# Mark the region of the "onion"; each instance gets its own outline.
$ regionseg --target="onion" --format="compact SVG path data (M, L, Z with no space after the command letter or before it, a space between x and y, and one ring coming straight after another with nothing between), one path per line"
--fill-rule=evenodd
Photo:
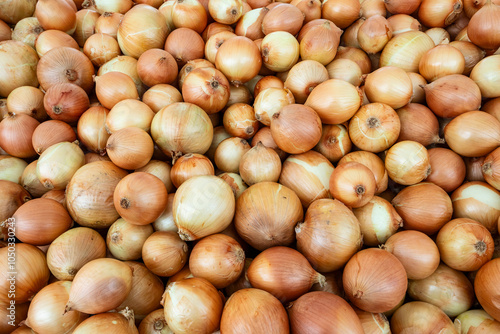
M247 275L251 285L256 288L261 289L270 293L282 302L294 300L308 291L314 283L320 283L325 281L325 277L314 270L304 256L297 251L287 247L279 246L275 246L262 251L251 263L248 269Z
M438 307L450 317L455 317L463 312L467 311L472 306L474 294L472 285L464 274L445 265L441 264L431 276L421 280L410 280L408 286L408 292L411 298L415 300L427 302Z
M30 16L34 13L36 4L36 0L29 0L25 1L22 1L14 3L7 2L0 4L0 19L4 21L9 24L16 24L21 20Z
M117 38L120 48L125 55L138 58L146 51L153 48L162 48L169 32L169 30L165 23L165 19L158 10L148 5L138 4L126 12L120 23L117 34Z
M432 82L424 87L426 101L429 107L437 116L445 118L453 118L466 112L479 109L481 102L481 93L478 86L469 78L463 75L455 74L445 76Z
M106 118L109 112L109 110L103 107L98 106L90 108L83 113L78 121L77 130L79 141L89 150L104 155L107 141L110 135L107 132L105 128ZM57 121L48 121L51 122L59 122Z
M22 184L22 176L24 172L28 165L25 161L19 158L14 157L7 155L0 155L0 165L1 169L0 176L0 180L4 180L13 182L18 184Z
M412 103L424 103L425 101L425 93L424 88L426 84L427 86L427 82L423 76L417 73L410 72L408 73L407 73L410 78L412 82L413 90L413 92L411 100Z
M426 80L431 82L443 77L454 74L458 75L463 73L465 69L465 59L462 53L455 48L449 45L437 45L436 47L426 52L422 57L419 64L419 72Z
M346 128L342 125L323 125L322 130L322 136L319 142L314 149L320 153L325 157L332 162L337 162L344 156L350 152L352 147L352 143L350 139Z
M354 310L360 321L365 333L390 333L390 325L389 321L384 313L374 313L366 312L354 307Z
M375 195L368 203L353 210L353 212L360 224L361 232L363 236L363 244L369 246L377 246L386 242L388 238L395 234L398 229L403 226L403 220L396 211L389 201Z
M103 332L111 334L138 334L134 319L134 312L127 308L119 312L113 312L97 314L85 320L75 329L74 334L78 334L99 333Z
M105 12L98 18L95 24L95 33L101 33L106 34L114 38L117 38L117 34L120 22L123 18L123 14L116 12Z
M386 150L394 144L399 136L401 123L398 116L394 109L383 103L370 103L361 107L354 115L349 123L349 135L353 144L363 150L376 153Z
M174 87L170 85L164 84L160 84L152 87L145 92L142 98L142 102L146 104L156 113L164 107L176 102L181 102L183 101L181 93Z
M355 86L359 86L362 82L362 74L361 69L358 64L353 61L349 59L336 59L327 65L326 68L330 79L340 79L348 82Z
M487 113L480 111L469 111L458 116L451 120L445 128L444 133L445 139L450 148L455 152L466 157L477 157L488 154L496 148L500 142L500 122L493 116Z
M295 229L297 240L297 248L308 260L315 269L322 272L328 272L339 269L361 248L362 242L361 232L358 220L351 211L340 202L336 200L326 199L320 199L313 202L307 210L304 222L297 225ZM331 212L335 212L335 218L331 217ZM335 244L335 247L330 247L331 244Z
M96 26L98 21L100 17L99 13L91 9L82 9L76 12L76 27L73 37L80 47L84 47L85 43L89 37L96 33ZM116 38L116 36L113 37Z
M380 67L387 66L392 66L399 67L408 72L418 72L419 63L422 56L429 50L435 47L434 41L426 34L420 31L409 31L407 32L401 33L393 37L386 45L382 51L380 59Z
M323 123L328 124L340 124L348 120L354 115L361 105L361 100L360 95L356 87L345 81L337 79L330 79L316 86L311 92L304 105L311 107L317 112Z
M343 1L333 0L322 3L322 18L332 21L335 25L342 29L346 28L352 24L356 20L360 17L360 11L361 7L359 1L351 0Z
M454 215L455 218L470 218L480 223L488 229L492 233L496 233L497 229L497 221L500 214L500 193L488 184L483 182L474 181L472 182L465 183L454 191L451 197L453 203Z
M158 309L148 314L141 322L138 328L140 334L173 334L173 333L166 322L163 307L162 309Z
M312 21L304 26L301 31L298 38L300 43L300 55L302 60L314 60L326 66L328 64L335 58L342 31L330 21L322 19L318 19Z
M293 190L287 187L274 182L260 182L253 185L243 192L238 198L236 204L236 212L234 218L235 227L239 235L248 243L253 247L259 250L263 250L276 245L289 245L295 240L294 227L303 217L303 211L300 200Z
M393 36L409 31L421 31L422 29L420 22L415 18L407 14L396 14L387 18L387 22L392 31ZM390 1L386 3L386 6L391 3L400 3L397 1Z
M145 267L145 265L137 262L127 261L126 263L133 270L132 277L132 288L127 297L120 306L117 307L117 310L131 309L134 313L137 320L142 320L151 312L159 308L160 307L161 297L164 290L164 286L160 278L155 275Z
M20 322L26 319L28 310L31 302L21 303L16 303L14 307L15 311L15 314L10 315L10 310L8 309L10 306L10 301L5 302L1 302L1 316L6 318L9 320L3 322L0 326L0 330L4 333L12 333L16 334L15 331L19 334L23 330L30 334L34 333L30 328L25 325L23 327ZM16 326L20 326L16 330L12 332Z
M276 333L284 333L289 331L288 317L284 308L278 300L268 292L259 289L249 288L240 290L231 295L224 307L220 324L221 330L225 333L257 332Z
M76 135L72 127L68 124L64 122L57 120L51 120L44 122L38 126L33 133L32 142L33 146L38 154L41 154L52 145L57 144L63 142L74 142L76 139Z
M330 192L335 199L339 200L349 207L356 208L363 206L369 202L374 196L376 189L376 181L373 174L369 168L358 162L351 161L340 165L332 172L329 182L329 186Z
M105 257L106 253L106 245L104 240L98 232L89 228L83 227L76 227L65 232L58 237L51 243L47 252L47 264L50 271L58 280L73 280L77 272L87 263L95 259Z
M400 231L391 236L381 248L382 248L391 253L398 258L405 269L407 276L410 280L421 280L430 276L437 268L440 262L440 254L438 248L432 239L423 233L418 231L409 230L407 231Z
M77 42L69 35L62 31L58 30L46 30L37 37L35 44L35 48L39 57L42 57L44 54L52 49L59 47L69 47L74 49L79 50L79 46Z
M238 86L248 81L258 74L262 64L262 59L260 55L259 49L255 43L247 37L238 36L228 40L219 47L215 61L216 68L222 72L230 82L236 86Z
M204 154L209 148L213 138L213 128L210 120L204 110L194 104L183 102L174 103L162 109L155 115L151 124L151 134L153 139L163 152L176 158L180 155L188 153L197 153ZM192 141L194 135L198 140Z
M278 154L271 148L265 147L260 141L257 144L243 155L240 161L239 172L244 182L250 186L256 183L268 181L273 182L277 182L281 172L281 161Z
M49 51L41 58L37 67L37 76L42 88L46 91L54 85L62 83L72 83L80 87L88 93L93 86L93 82L94 68L90 60L80 51L67 47L59 47Z
M121 51L117 42L116 39L106 34L100 33L96 33L89 37L84 44L83 51L93 64L97 66L101 66L115 57L121 54Z
M214 161L218 169L222 171L227 172L238 173L240 164L242 158L251 148L247 141L238 137L230 137L230 138L223 140L217 147L214 154Z
M93 260L84 265L76 274L73 281L69 295L69 299L64 310L65 313L74 310L89 314L101 313L109 311L119 306L125 299L132 287L132 269L126 264L114 259L103 258Z
M220 46L227 40L231 38L238 36L231 31L224 30L212 35L206 42L205 47L205 56L207 60L211 63L215 63L216 55ZM214 67L213 65L208 67Z
M238 242L229 236L222 234L213 234L202 239L194 246L189 258L189 268L194 277L204 278L211 283L218 289L222 289L235 282L243 272L245 260L245 254L242 248Z
M166 277L171 276L179 272L187 261L188 257L188 247L186 243L180 239L176 233L171 231L167 232L160 231L156 231L147 238L142 248L142 258L147 268L156 275Z
M222 110L228 102L230 93L229 83L225 76L218 70L214 68L206 67L192 70L185 78L182 88L182 94L184 101L198 105L201 108L208 114L213 114Z
M364 0L362 1L361 2L361 8L360 13L361 17L369 18L370 17L376 15L386 16L387 11L385 7L384 2L379 0Z
M484 177L482 173L482 166L486 157L487 156L481 156L483 157L479 157L465 158L464 159L466 166L466 180L469 181L481 181L485 182Z
M44 93L39 89L34 87L28 86L22 86L13 90L9 95L6 101L6 105L8 112L16 114L25 113L33 117L41 122L47 118L47 114L45 110L43 105Z
M422 24L428 27L444 27L449 25L454 22L462 11L463 7L463 2L454 0L445 0L437 2L426 0L422 0L418 12L418 17Z
M444 190L436 185L431 183L419 183L404 189L391 201L398 213L403 219L405 228L420 231L430 235L436 232L451 219L453 211L452 203L450 198Z
M222 300L215 287L206 280L202 278L190 278L172 283L168 285L165 291L162 304L164 305L165 319L172 330L176 333L182 334L193 333L212 333L219 327L223 306Z
M72 282L66 281L58 281L47 286L40 290L32 301L29 308L26 323L34 330L38 332L65 333L73 330L84 320L88 317L87 315L76 311L69 312L63 315L64 309L69 297L69 293Z
M493 259L485 264L477 273L474 282L474 288L476 296L479 302L486 312L497 320L500 318L500 314L498 306L495 301L498 297L498 290L497 285L492 283L496 282L499 269L500 259Z
M0 180L0 184L4 190L0 196L0 221L3 222L12 216L16 211L21 206L32 198L29 192L20 185L16 183L6 180Z
M26 17L19 21L15 26L12 32L12 40L19 41L24 43L30 46L35 50L35 40L43 30L37 18L35 17Z
M42 0L41 0L37 2L34 14L39 21L44 30L55 29L71 34L76 30L76 13L77 9L75 3L72 1Z
M193 30L188 28L178 28L173 31L166 39L164 48L173 56L178 63L179 67L185 65L188 61L203 58L204 54L205 43L199 34Z
M262 76L258 75L250 81L246 83L250 90L251 90L253 86L253 96L257 97L259 94L261 92L268 88L277 88L284 89L284 83L281 79L276 76ZM290 71L288 71L287 79L288 78ZM303 62L298 62L301 63ZM304 62L307 63L309 62Z
M450 35L448 31L446 29L442 28L433 28L426 30L425 33L430 36L433 40L436 46L449 44L450 40Z
M215 176L208 175L206 176L195 176L184 182L177 191L174 199L173 208L173 212L174 220L179 229L179 234L183 240L195 240L211 234L218 233L225 229L231 223L235 209L235 202L233 193L231 187L223 180Z
M154 143L148 133L141 129L136 127L126 127L115 132L108 138L106 146L106 151L113 163L121 168L130 170L143 167L152 159L154 148Z
M12 297L11 286L11 280L8 280L12 274L5 268L8 268L8 253L12 251L12 247L6 247L0 248L0 267L5 269L0 272L1 281L0 286L0 301L12 304L15 300L15 304L20 304L32 300L33 296L47 284L50 273L48 269L45 255L41 250L34 246L26 243L15 243L15 268L19 269L15 275L15 295ZM29 268L29 270L22 270L19 268Z
M137 172L146 172L151 174L155 176L161 180L164 184L166 188L169 193L173 192L175 188L173 184L170 176L171 172L171 165L166 162L157 160L150 160L150 162L143 167L135 170Z
M391 66L387 66L378 69L368 75L365 82L365 92L368 98L372 102L377 102L384 103L395 109L400 108L409 103L412 95L412 84L410 79L406 73L400 68ZM381 78L385 80L382 82Z
M127 99L137 99L139 95L135 84L131 77L124 73L112 71L95 77L96 85L96 95L100 103L107 109L111 109L120 102Z
M399 260L392 254L384 250L373 248L369 248L356 253L347 263L344 269L343 276L343 284L346 295L355 306L365 311L373 313L380 313L388 311L395 307L405 295L407 286L407 277L405 269Z
M428 152L422 144L414 141L401 141L392 146L387 152L385 161L385 165L388 172L388 176L394 181L403 185L413 185L425 179L431 172Z
M20 158L28 158L36 155L36 152L33 147L32 141L32 137L35 130L40 123L37 120L26 114L10 114L0 122L0 134L1 148L8 154Z
M462 158L457 154L451 150L437 147L428 150L431 167L431 172L425 181L431 182L439 186L447 192L452 192L462 184L465 178L466 172L466 167Z
M291 304L288 310L291 330L295 333L305 333L309 332L314 333L326 332L331 333L355 333L359 334L366 333L363 329L362 325L358 317L352 308L345 300L340 297L324 291L315 291L304 294Z
M94 227L109 227L119 216L113 204L112 195L118 182L128 173L107 161L91 162L83 166L74 174L66 189L66 200L68 212L77 223L83 226Z
M171 54L164 50L158 49L149 49L140 56L137 63L137 70L139 77L144 84L150 87L159 84L171 84L176 79L178 72L177 63Z
M174 3L171 10L172 21L175 27L178 28L183 27L192 29L201 34L207 25L207 13L201 2L192 0L181 0Z
M376 194L381 193L387 189L388 179L387 172L385 168L384 163L378 156L373 153L364 151L357 151L346 154L339 162L338 166L350 161L358 162L369 168L372 172L375 178L377 186L376 187Z
M496 49L500 47L500 31L495 23L497 22L500 15L500 6L494 1L487 1L475 14L470 17L470 21L467 30L471 42L484 49Z
M142 254L142 247L147 238L153 233L153 229L151 225L138 225L129 223L125 219L120 218L110 226L107 235L106 243L109 250L114 257L121 260L136 260L140 258Z
M431 332L456 333L456 330L450 318L440 309L438 307L428 303L419 301L407 302L395 312L391 319L391 331L395 334L402 334L409 331L414 331L420 333ZM424 321L421 319L427 319Z
M437 118L431 110L423 105L415 103L409 103L408 105L396 110L401 123L401 128L398 140L399 141L409 140L418 142L423 145L426 146L436 143L444 143L444 140L439 137L439 123Z
M485 51L470 42L462 41L452 41L449 45L454 47L458 49L463 55L465 60L465 64L463 74L469 75L476 64L483 59L485 55Z
M101 76L109 72L120 72L129 76L133 80L137 90L139 96L143 96L142 95L146 89L146 86L142 82L139 77L137 71L137 61L135 58L128 56L117 56L101 66L96 75Z
M244 139L248 139L252 137L257 131L259 127L259 123L255 117L255 111L250 105L242 103L235 103L226 109L223 116L223 122L225 130L232 136L236 136Z
M274 87L270 87L263 90L256 96L255 101L253 106L255 111L255 118L259 121L265 125L270 126L272 117L277 113L284 107L295 102L294 96L292 92L288 89Z
M299 44L293 35L284 31L277 31L269 34L263 38L262 43L260 47L264 66L273 71L278 72L282 72L290 70L297 62L299 57Z
M321 120L315 110L308 106L296 104L291 104L284 107L277 113L272 116L271 125L271 131L273 138L280 149L288 153L295 154L306 152L315 147L321 138L322 130Z
M500 150L496 149L485 157L484 161L482 164L481 171L485 181L492 186L498 190L500 188L499 185L497 171L496 172L498 162L497 161L497 157Z
M87 94L80 86L70 83L53 84L46 92L44 99L44 107L48 115L53 119L60 120L69 123L75 123L79 118L89 107L89 99Z
M174 186L178 188L181 184L191 177L201 175L214 175L214 169L213 165L210 160L206 157L200 154L192 154L190 153L183 156L176 160L171 170L170 175L171 181Z
M223 24L217 22L213 22L209 24L208 24L206 28L204 30L202 34L202 37L205 43L214 35L220 32L224 31L235 32L235 29L229 25ZM239 20L237 24L241 22L241 20ZM205 6L204 2L202 4ZM207 7L204 8L207 10Z
M234 30L235 34L239 36L244 36L252 40L256 40L262 38L265 36L261 29L263 17L269 12L269 9L265 7L259 8L254 6L254 9L249 12L244 14L238 21Z
M2 52L2 57L0 57L0 96L6 97L15 89L22 86L38 86L38 81L36 73L38 61L38 57L35 51L30 47L22 42L10 40L0 41L0 52Z
M499 72L500 62L500 55L492 55L485 58L480 61L475 65L470 74L470 78L479 86L483 98L493 98L500 97L500 91L497 87L500 80Z
M361 24L357 33L357 40L361 48L362 49L369 54L374 54L381 51L387 43L392 37L392 32L391 27L388 22L385 16L379 15L374 15L369 17Z
M470 310L461 314L454 319L454 324L457 330L462 330L458 333L462 334L464 333L469 334L481 333L489 331L494 332L500 330L500 323L497 321L483 310Z
M390 0L384 1L387 10L392 14L411 14L418 8L422 1L423 0L416 0L408 1L404 3L397 1L392 0Z

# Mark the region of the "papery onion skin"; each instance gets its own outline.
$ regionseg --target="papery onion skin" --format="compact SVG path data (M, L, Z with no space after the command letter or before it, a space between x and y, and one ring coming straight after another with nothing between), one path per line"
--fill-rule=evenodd
M376 180L373 173L369 168L358 162L350 161L337 167L332 173L329 183L330 192L335 199L339 200L349 207L356 208L363 206L369 202L374 196L376 189Z
M134 319L134 312L127 308L119 312L107 312L98 314L86 319L75 329L74 334L100 333L119 334L138 334Z
M290 324L292 333L318 333L327 332L331 334L349 333L356 334L360 334L365 333L358 317L350 305L342 298L328 292L320 291L315 291L304 294L292 303L288 310L290 320Z
M29 189L24 189L21 185L11 181L5 180L0 180L0 185L3 192L0 196L0 222L6 220L12 216L19 207L28 201L32 199L32 195L27 191Z
M496 301L499 297L498 284L495 283L498 281L498 276L500 273L500 259L497 258L490 261L483 266L477 273L474 282L474 287L477 299L486 312L498 321L500 318L500 311Z
M454 321L454 326L462 331L458 334L471 334L490 333L488 332L495 333L500 331L500 322L496 321L494 318L481 309L474 310L469 310L457 316Z
M425 302L416 301L406 303L397 310L396 310L391 319L391 330L393 334L416 333L433 333L431 332L456 334L457 332L452 322L448 316L436 306Z
M10 40L0 41L0 52L2 52L3 56L0 61L0 96L6 97L16 88L23 86L32 86L36 87L38 84L38 80L36 74L36 69L38 62L38 57L35 51L27 45L22 42Z
M457 154L451 150L444 148L436 147L428 150L431 167L431 172L425 181L434 183L442 188L447 192L452 192L462 184L466 175L466 166L462 158Z
M485 58L480 61L475 65L470 74L470 78L476 82L480 89L483 98L493 98L500 97L499 81L500 81L499 73L500 61L500 55L496 54L497 55L492 55Z
M408 72L418 72L418 65L423 54L435 46L433 41L426 33L419 31L409 31L397 35L390 40L382 51L380 59L380 66L394 66L399 67Z
M289 245L295 240L294 227L303 217L303 209L300 200L293 190L280 184L273 182L259 182L250 187L239 196L236 203L236 210L234 218L235 227L239 235L248 243L253 247L259 250L263 250L276 245Z
M382 313L390 310L396 306L405 295L407 287L407 277L405 269L399 260L393 255L385 250L373 248L368 248L357 253L351 258L344 268L343 279L343 284L346 295L354 305L363 310L374 313Z
M392 146L388 151L386 155L385 164L389 177L396 182L403 185L413 185L425 179L430 173L430 167L429 156L426 148L420 143L413 141L401 141Z

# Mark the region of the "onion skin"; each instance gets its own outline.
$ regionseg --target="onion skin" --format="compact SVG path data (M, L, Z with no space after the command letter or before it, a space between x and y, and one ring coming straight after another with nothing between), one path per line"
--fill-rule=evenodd
M22 86L38 86L38 81L36 73L38 61L38 57L35 51L26 44L19 41L8 40L0 42L0 52L5 55L0 61L0 96L6 97L15 89Z
M350 305L345 300L340 297L330 293L322 291L314 291L305 294L292 303L288 310L290 321L291 333L324 333L339 334L344 333L361 334L365 333L358 317Z
M491 333L495 333L500 331L500 322L497 321L483 310L470 310L461 314L455 318L454 323L455 327L460 330L459 334L472 334Z
M466 175L466 165L461 157L450 149L436 147L428 150L431 167L431 172L425 181L434 183L447 192L452 192L462 184Z
M176 233L171 231L169 232L156 231L146 240L142 248L142 258L147 268L156 275L166 277L174 275L182 269L188 258L188 247L186 243L180 239Z
M402 185L414 185L425 179L431 172L428 152L426 148L421 144L417 142L408 140L399 142L394 145L387 151L385 159L385 166L388 172L388 176L394 181Z
M2 222L10 217L15 213L17 209L27 202L33 198L30 193L20 185L11 181L5 180L0 180L0 188L2 189L2 193L0 195L0 222Z
M88 318L84 321L75 329L74 334L100 333L117 334L139 334L134 322L134 312L128 308L119 312L111 312L101 313Z
M222 332L229 334L248 333L257 333L282 334L289 333L289 322L285 309L278 299L266 291L252 288L237 291L227 300L223 310L220 327Z
M294 227L303 217L303 209L299 198L292 190L280 184L272 182L260 182L250 187L239 196L236 203L236 210L234 218L234 224L239 235L248 243L253 247L259 250L264 250L270 247L280 245L284 246L289 245L295 240Z
M346 295L355 306L365 311L373 313L382 313L390 310L396 306L405 295L407 287L407 277L405 269L399 260L393 255L385 250L374 248L369 248L356 253L345 266L343 276L343 284Z
M140 334L173 334L173 333L166 322L163 308L152 311L141 322L138 328Z

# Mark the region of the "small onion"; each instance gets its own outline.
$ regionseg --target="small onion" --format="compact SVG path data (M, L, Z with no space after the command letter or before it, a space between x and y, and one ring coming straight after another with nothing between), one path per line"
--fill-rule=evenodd
M147 315L141 322L138 328L140 334L173 334L173 333L166 322L163 308L152 311Z
M276 31L265 36L260 47L264 66L273 71L278 72L284 72L289 70L297 63L299 56L299 44L293 35L284 31ZM302 57L305 61L306 58Z
M404 267L398 259L393 255L385 250L373 248L369 248L356 253L347 263L344 269L343 276L343 284L346 295L355 306L365 311L375 313L380 313L388 311L395 307L405 295L407 287L407 275Z
M151 87L158 84L171 84L176 79L178 72L177 63L171 54L164 50L158 49L149 49L142 54L138 59L137 66L137 70L139 77L144 84Z
M37 2L36 8L34 14L39 21L44 30L54 29L63 31L71 35L76 30L76 11L77 9L75 3L71 1L42 0Z
M87 263L98 258L104 258L106 255L106 244L102 236L95 230L85 227L76 227L65 232L55 239L50 245L47 252L47 264L52 274L59 280L72 281L79 270Z
M168 232L156 231L147 238L142 248L142 256L144 263L148 269L156 275L166 277L171 276L179 272L187 261L188 257L188 247L186 243L180 239L178 235L174 232Z
M386 155L385 164L389 177L396 182L403 185L413 185L425 179L431 172L428 152L426 148L420 143L413 141L401 141L392 146L388 151Z
M500 322L497 321L483 310L476 309L478 310L469 310L459 315L455 318L454 323L456 328L461 330L458 334L477 334L490 331L492 333L500 330Z
M117 166L121 168L130 170L144 167L152 158L154 149L154 145L153 141L147 132L137 127L126 127L115 132L108 138L106 146L106 151L112 162Z
M321 19L314 20L304 26L299 35L300 47L300 55L302 60L314 60L326 66L328 64L335 58L337 49L338 48L342 31L330 21Z
M331 21L337 26L342 29L346 28L352 24L356 20L360 17L360 10L361 8L359 0L355 0L339 1L335 0L333 1L327 1L322 4L322 17Z
M35 48L39 57L42 57L44 54L52 49L59 47L69 47L74 49L79 50L79 46L77 42L69 35L62 31L58 30L46 30L40 34L36 40L35 44Z
M239 172L244 182L250 186L256 183L268 181L273 182L277 182L282 170L281 165L281 161L277 153L271 148L265 147L260 141L255 146L245 153L241 158L239 168Z
M101 76L109 72L120 72L129 76L133 81L136 87L139 96L142 96L145 90L146 90L146 86L142 82L139 77L137 71L137 61L135 58L128 56L117 56L101 66L96 75ZM116 83L120 85L120 82Z
M0 140L2 149L9 155L19 158L28 158L36 155L36 152L33 147L32 140L33 133L40 123L32 117L25 114L10 114L0 122Z
M75 31L72 36L81 48L83 47L87 39L91 36L96 33L96 24L101 15L97 11L90 9L82 9L77 11L76 16L76 27ZM78 0L76 1L82 1Z
M262 65L262 59L260 55L259 49L255 43L247 37L241 36L237 36L226 41L218 50L215 62L216 68L224 74L230 82L237 86L238 86L248 81L257 75Z
M15 89L8 95L6 103L7 110L12 113L26 113L33 117L41 122L47 118L47 114L45 110L43 105L44 93L39 89L34 87L28 86L22 86Z
M452 192L462 184L466 175L466 166L462 158L450 149L435 147L428 150L431 167L431 172L425 181L434 183L447 192Z
M421 22L426 26L431 27L444 27L454 22L458 17L463 8L463 2L454 0L445 0L436 2L427 0L422 0L418 12L418 17Z
M385 16L379 15L374 15L367 18L359 28L357 35L357 39L360 46L363 50L369 54L374 54L382 50L386 44L392 37L392 31L390 26Z
M169 193L173 192L175 188L173 184L170 176L171 172L171 165L167 162L156 160L150 160L144 167L134 170L137 172L146 172L151 174L159 178L164 184L166 188Z
M322 136L320 140L314 149L320 153L325 157L332 162L337 162L344 156L350 152L352 148L352 143L349 137L346 127L343 125L323 125L322 130Z
M339 161L338 166L347 162L352 161L358 162L364 165L369 168L372 172L375 178L377 186L376 187L376 194L382 193L387 189L388 183L388 178L384 163L378 156L373 153L364 151L356 151L347 154Z
M123 18L123 14L116 12L104 12L97 20L95 24L95 33L101 33L106 34L114 38L117 38L117 34L120 22Z
M408 14L396 14L387 18L387 21L392 31L393 36L409 31L419 31L423 29L420 23L417 19L413 17ZM401 3L398 1L392 1L388 0L388 3Z
M142 254L142 247L147 238L153 233L153 229L151 225L138 225L129 223L125 219L121 218L111 225L107 233L106 243L109 250L114 257L121 260L136 260L140 258Z
M242 158L251 148L247 141L238 137L231 137L222 141L217 147L214 154L214 161L218 169L225 172L239 173L239 166Z
M402 334L409 331L414 331L420 333L432 332L451 333L456 333L456 330L450 318L440 309L438 307L428 303L419 301L414 301L406 303L395 311L395 312L391 318L391 331L395 334ZM424 321L421 319L427 319Z
M124 73L112 71L100 75L95 78L96 84L96 95L100 103L107 109L111 109L118 103L126 99L136 99L139 97L137 89L135 84L131 77Z
M73 142L76 140L76 136L75 132L72 127L68 124L62 121L56 120L49 120L42 123L37 127L33 133L32 142L34 148L37 153L41 154L52 145L57 144L63 142Z
M173 86L165 84L160 84L152 87L145 92L142 98L142 102L146 104L156 113L164 107L176 102L183 102L182 96L178 89Z
M440 262L440 255L439 250L435 243L430 237L423 233L418 231L409 230L407 231L400 231L391 236L381 248L382 248L396 256L405 268L407 276L410 280L420 280L430 276L437 268Z
M271 9L266 15L262 23L262 30L265 35L269 34L276 31L284 31L288 32L293 35L297 34L302 26L305 17L303 13L297 7L287 3L280 3L271 8Z
M255 117L255 112L253 108L249 105L244 103L235 103L226 109L223 116L223 122L225 130L232 136L236 136L244 139L248 139L252 137L257 131L259 127L259 123Z
M174 3L172 7L172 13L171 13L173 25L177 28L184 27L192 29L201 34L205 28L207 24L207 16L208 14L205 9L201 2L192 0L181 0ZM160 4L164 2L163 0L160 0Z

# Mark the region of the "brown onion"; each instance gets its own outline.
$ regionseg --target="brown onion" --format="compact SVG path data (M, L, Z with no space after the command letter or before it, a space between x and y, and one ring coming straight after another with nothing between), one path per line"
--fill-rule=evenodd
M152 87L145 92L142 98L142 102L146 104L156 113L164 107L176 102L182 102L182 96L178 89L173 86L165 84L160 84Z
M16 211L21 206L32 198L29 192L20 185L16 183L10 181L4 180L0 180L0 184L2 187L3 191L0 197L0 221L2 223L12 216Z
M405 229L412 229L420 231L430 235L436 232L452 218L453 210L451 199L443 189L432 183L423 182L404 189L391 201L396 210L403 219Z
M153 228L150 224L146 225L138 225L129 223L125 219L120 218L111 225L107 233L106 243L109 250L114 257L121 260L136 260L140 258L142 254L142 248L145 241L153 232Z
M199 34L191 29L182 27L176 29L171 33L168 36L165 42L164 49L172 55L178 63L179 67L185 65L188 61L203 58L204 54L205 43Z
M87 93L82 88L75 84L71 83L60 83L52 85L49 89L47 89L44 98L44 107L48 115L53 119L60 120L69 123L77 122L80 117L89 107L89 99Z
M352 147L352 143L349 137L346 127L343 125L323 125L322 132L322 136L319 142L314 149L320 153L325 157L332 162L337 162L344 156L350 152Z
M213 114L222 110L228 102L230 93L229 83L225 76L218 70L214 68L206 67L192 70L185 78L182 88L182 95L185 102L189 102L197 105L209 114Z
M215 61L216 68L221 71L232 84L238 86L248 81L257 75L262 65L262 60L259 49L255 43L247 37L242 36L238 36L228 40L219 47Z
M380 67L387 66L394 66L399 67L408 72L418 72L418 67L421 57L429 50L435 47L434 41L426 34L420 31L409 31L407 32L401 33L393 37L386 45L382 51L380 59Z
M111 334L138 334L135 324L134 312L127 308L119 312L109 312L97 314L85 320L75 329L74 334L100 333L103 332Z
M342 1L333 0L322 3L322 18L327 19L331 21L337 26L342 29L346 28L350 25L356 20L360 17L360 11L361 7L359 1L352 0Z
M36 8L34 14L39 21L44 30L54 29L63 31L71 35L76 30L76 13L77 9L75 3L71 1L42 0L37 2Z
M376 194L381 193L387 189L388 183L388 179L387 172L385 168L384 163L378 156L373 153L364 151L356 151L347 154L339 161L338 166L347 162L352 161L358 162L364 165L369 168L372 172L375 178L377 186L376 187Z
M116 12L104 12L97 20L95 26L95 33L101 33L106 34L114 38L117 38L117 34L120 22L123 18L123 14Z
M428 236L422 232L411 230L397 232L391 236L381 248L382 248L396 256L404 267L408 278L412 280L419 280L424 279L434 273L440 262L440 255L439 250L434 241Z
M156 231L147 238L142 248L142 258L147 268L152 271L155 275L167 277L175 274L182 269L188 258L188 247L186 243L180 239L178 235L174 232L168 232Z
M269 87L261 91L260 91L256 97L253 105L255 113L255 119L267 126L270 126L273 115L277 113L284 107L295 102L294 96L291 90L283 88L273 87Z
M305 293L309 290L314 283L324 282L324 276L314 270L304 256L296 250L287 247L279 246L275 246L265 250L255 257L248 269L247 275L252 286L267 291L283 302L293 300Z
M171 54L164 50L158 49L149 49L142 54L138 59L137 66L137 70L139 77L144 84L151 87L158 84L171 84L176 79L178 72L177 63Z
M45 110L43 105L44 93L39 89L34 87L28 86L22 86L13 90L8 96L6 101L6 105L8 112L16 114L21 113L25 113L33 117L41 122L47 118L47 114Z
M77 130L79 141L89 150L101 154L105 153L106 144L110 135L105 128L106 118L110 110L100 106L90 108L83 113L78 121Z
M274 182L260 182L253 185L243 192L238 198L236 204L236 212L234 218L234 224L239 235L248 243L253 247L259 250L263 250L276 245L289 245L295 240L294 227L303 217L303 211L300 200L293 190Z
M171 169L170 174L170 178L173 185L178 188L181 184L190 178L194 176L203 175L214 175L214 169L213 165L210 160L206 157L200 154L196 154L189 153L177 159Z
M115 132L108 138L106 146L106 151L111 160L116 165L121 168L130 170L144 167L151 159L153 155L154 147L153 141L147 132L137 127L126 127Z
M26 114L10 114L0 122L0 134L1 148L8 154L20 158L28 158L36 155L36 152L33 147L32 140L33 133L40 123L37 120Z
M361 248L362 242L362 237L359 223L356 217L347 207L337 200L327 199L319 199L311 204L307 210L304 222L297 224L295 231L297 239L297 248L308 260L315 269L322 272L329 272L339 269ZM331 244L335 244L335 247L330 247ZM335 216L330 215L335 211Z
M271 181L269 182L277 182L281 172L281 161L277 153L271 148L265 147L260 141L255 146L245 153L241 158L239 168L239 172L245 184L252 185L259 182Z
M37 37L35 44L35 48L39 57L42 57L44 54L52 49L59 47L69 47L74 49L79 50L79 46L77 42L69 35L62 31L58 30L46 30Z
M70 125L64 122L57 120L50 120L40 124L33 133L32 142L33 146L35 150L38 154L42 154L46 149L55 144L63 142L73 142L76 140L76 136L75 132Z
M369 202L374 196L376 189L376 181L373 173L369 168L358 162L351 161L340 165L332 172L329 182L329 186L330 192L335 199L339 200L349 207L356 208L363 206Z
M388 172L388 176L394 181L403 185L413 185L425 179L430 174L431 170L427 149L420 143L413 141L401 141L392 146L386 153L385 165Z
M475 14L471 16L467 31L471 42L484 49L497 49L500 45L500 32L497 25L495 23L500 15L500 6L494 1L487 1L485 5L478 10Z
M425 181L431 182L441 187L447 192L451 192L460 186L464 181L466 174L466 165L461 157L450 149L436 147L428 150L431 167L431 172Z
M421 24L417 19L413 17L408 14L396 14L387 18L387 21L392 31L393 36L409 31L418 31L422 30ZM392 1L388 0L386 4L391 3L401 3L397 1Z
M426 146L436 143L444 143L444 139L439 137L439 123L437 118L431 110L425 106L417 103L411 103L401 108L396 110L401 123L401 128L398 140L399 141L409 140L418 142L425 146Z
M474 282L474 290L477 298L480 304L489 315L493 316L496 320L500 319L500 311L496 302L495 301L498 297L498 286L492 282L495 282L500 269L500 259L493 259L485 264L477 273Z
M96 33L89 37L84 44L83 51L93 64L97 66L101 66L115 57L121 54L121 51L117 42L116 39L106 34L100 33Z
M422 0L418 12L418 17L421 22L426 26L431 27L444 27L454 22L458 17L463 8L463 2L460 0L459 1L453 0L444 0L436 2L431 1L427 0Z
M420 333L432 332L451 333L457 333L452 321L450 319L443 311L436 306L425 302L416 301L406 303L395 311L391 319L391 331L395 334L402 334L408 331L414 331ZM427 319L423 323L422 319Z

